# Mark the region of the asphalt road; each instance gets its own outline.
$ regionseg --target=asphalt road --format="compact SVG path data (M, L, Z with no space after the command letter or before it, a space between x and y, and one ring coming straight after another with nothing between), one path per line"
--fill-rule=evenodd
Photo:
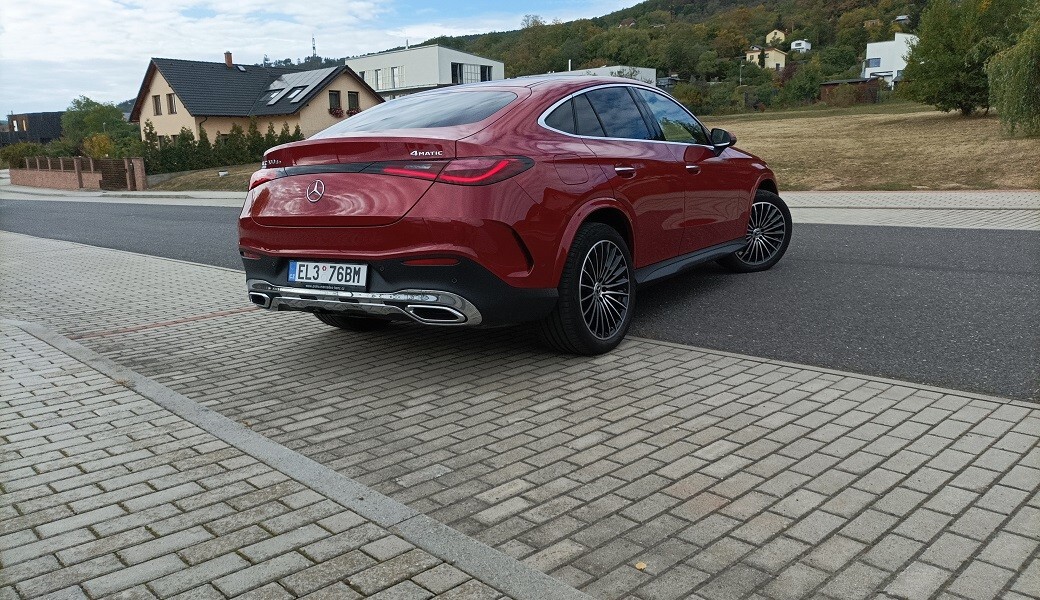
M796 224L795 237L786 256L772 271L736 276L710 264L640 291L632 335L1011 398L1040 400L1040 236L1033 232ZM237 209L229 208L0 200L0 229L231 268L241 268L235 245Z

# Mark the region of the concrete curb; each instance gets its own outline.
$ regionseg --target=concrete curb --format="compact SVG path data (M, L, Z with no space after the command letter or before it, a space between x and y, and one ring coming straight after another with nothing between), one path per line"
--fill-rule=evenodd
M269 466L286 474L360 515L392 531L403 539L470 574L477 579L519 600L543 600L548 598L564 600L593 600L589 596L541 572L302 455L281 445L194 401L87 348L41 325L9 319L0 319L0 324L16 327L112 379L123 381L137 393Z

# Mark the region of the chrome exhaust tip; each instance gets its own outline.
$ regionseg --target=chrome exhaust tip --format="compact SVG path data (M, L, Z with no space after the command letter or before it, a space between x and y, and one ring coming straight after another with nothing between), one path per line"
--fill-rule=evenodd
M271 303L271 297L266 294L259 293L255 292L249 292L248 296L250 301L254 304L263 308L269 308Z
M452 308L438 305L407 305L405 311L413 318L422 323L431 324L460 324L466 322L466 316L460 312Z

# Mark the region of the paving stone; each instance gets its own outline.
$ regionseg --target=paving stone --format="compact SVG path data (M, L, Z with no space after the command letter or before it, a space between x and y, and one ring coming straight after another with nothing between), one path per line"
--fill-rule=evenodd
M95 597L105 596L158 578L182 570L186 566L176 555L166 555L151 560L123 568L113 573L85 581L81 584L90 596Z
M889 577L888 573L864 563L857 561L826 583L819 591L834 599L860 600L874 597L881 583Z
M236 554L227 554L183 568L165 576L156 578L147 584L150 589L162 598L175 595L195 589L199 586L234 572L242 570L250 566L249 562Z
M919 599L926 600L934 595L951 576L951 572L920 562L914 562L900 572L894 581L885 588L885 592L897 597L915 600Z
M311 566L311 562L298 553L292 552L246 568L214 580L213 585L227 596L235 596Z
M637 596L649 600L676 600L680 598L687 598L697 586L708 579L709 575L691 567L683 565L678 565L662 575L655 578L640 588L637 592Z
M1011 571L979 561L975 561L969 564L959 576L949 585L948 590L974 600L997 597L1000 591L1015 574Z
M410 578L437 565L440 561L422 550L416 549L387 561L373 566L349 578L348 584L365 595L370 595Z
M469 575L450 565L446 564L441 564L431 569L414 576L412 580L435 594L441 594L458 586L469 579ZM544 573L547 570L541 569Z
M809 597L813 589L817 587L827 579L827 573L812 568L801 563L796 563L783 571L771 582L762 589L769 596L778 600L796 600L802 598Z
M427 600L434 595L411 581L405 581L395 585L369 597L375 600Z
M504 597L498 591L482 583L475 580L470 581L436 596L436 600L497 600Z

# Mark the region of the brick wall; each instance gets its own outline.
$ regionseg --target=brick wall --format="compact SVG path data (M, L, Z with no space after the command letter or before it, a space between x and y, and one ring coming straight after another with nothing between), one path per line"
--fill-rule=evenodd
M76 171L39 170L31 169L12 169L10 171L11 184L24 186L72 190L81 189ZM101 173L83 171L82 176L82 189L89 189L100 190Z

